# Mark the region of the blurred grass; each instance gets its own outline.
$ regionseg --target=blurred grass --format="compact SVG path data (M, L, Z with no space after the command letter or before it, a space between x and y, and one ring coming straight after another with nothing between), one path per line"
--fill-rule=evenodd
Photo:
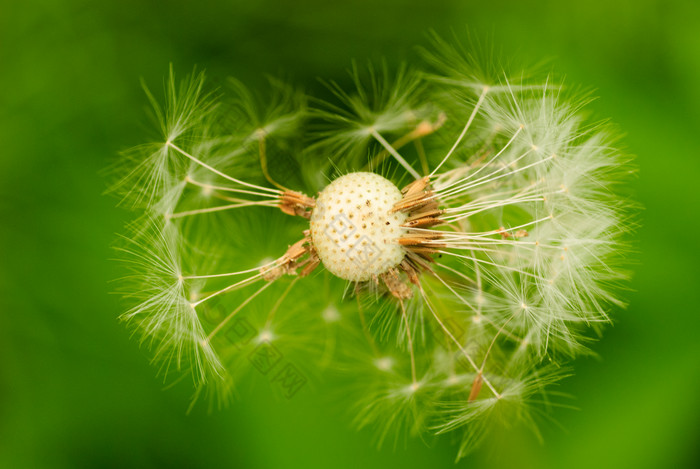
M302 393L289 402L275 400L264 383L246 391L230 409L208 414L204 405L185 415L189 394L185 387L163 391L143 353L116 320L121 308L109 282L118 275L109 246L129 216L102 194L106 183L99 173L119 151L142 140L146 101L137 81L141 77L154 87L161 82L171 61L179 72L188 72L194 64L206 69L215 83L232 74L253 87L268 73L281 74L313 90L319 77L343 80L351 59L387 57L392 62L415 59L414 45L425 43L424 34L430 27L444 34L470 27L475 34L488 36L509 55L530 63L547 57L569 83L594 86L600 99L590 106L596 117L610 117L627 133L624 142L641 167L635 190L645 207L629 310L616 313L616 323L595 347L601 358L577 361L576 374L562 385L580 411L561 409L555 414L560 425L544 425L544 445L523 429L504 434L459 465L484 467L619 468L697 467L700 463L700 354L699 267L697 254L700 100L700 3L641 0L570 2L507 1L487 5L461 1L429 2L407 1L176 1L0 0L0 468L142 467L397 467L451 467L454 450L445 439L427 446L417 440L375 451L370 433L350 430L350 418L326 386Z

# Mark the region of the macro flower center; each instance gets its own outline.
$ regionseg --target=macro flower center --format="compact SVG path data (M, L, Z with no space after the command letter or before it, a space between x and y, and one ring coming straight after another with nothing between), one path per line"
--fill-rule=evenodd
M331 273L343 279L356 282L367 281L401 264L406 252L398 242L400 237L407 231L402 225L406 222L407 214L393 209L396 204L403 199L401 192L392 182L377 174L366 172L353 172L337 178L320 193L310 219L311 236L316 253L323 264Z

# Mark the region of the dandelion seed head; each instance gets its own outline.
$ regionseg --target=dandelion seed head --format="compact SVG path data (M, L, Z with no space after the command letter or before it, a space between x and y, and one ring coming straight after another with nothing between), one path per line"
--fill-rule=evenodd
M319 194L310 222L312 239L315 250L326 269L342 279L359 282L366 281L395 267L403 260L405 253L398 240L405 230L400 226L406 221L406 214L392 211L395 204L401 200L402 196L398 188L390 181L375 173L355 172L337 178Z

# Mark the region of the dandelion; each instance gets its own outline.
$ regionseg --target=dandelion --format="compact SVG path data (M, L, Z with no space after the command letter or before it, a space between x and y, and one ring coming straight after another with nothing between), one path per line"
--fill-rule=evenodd
M411 434L461 432L460 458L501 425L535 421L551 403L552 388L567 372L568 360L587 351L587 345L609 320L609 310L622 304L617 293L626 281L624 235L632 229L632 205L624 195L624 182L630 172L629 159L615 148L615 134L608 125L585 123L580 109L587 103L552 81L490 72L463 49L435 38L432 51L424 53L430 68L420 72L404 67L393 75L385 64L379 72L352 67L353 90L328 82L337 102L323 102L273 80L264 100L233 80L220 97L205 91L204 75L194 74L178 84L171 71L163 105L149 92L160 134L156 142L136 148L119 161L123 174L113 188L140 214L121 250L132 271L125 293L136 302L124 316L152 349L163 371L191 375L196 389L226 399L235 385L251 373L251 352L265 349L266 360L253 365L297 372L305 380L325 370L343 370L357 394L356 424L376 430L378 444L404 430Z

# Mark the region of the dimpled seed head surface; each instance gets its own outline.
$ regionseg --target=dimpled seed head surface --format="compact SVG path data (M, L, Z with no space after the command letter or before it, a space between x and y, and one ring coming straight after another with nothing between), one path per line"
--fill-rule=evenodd
M315 249L324 266L333 274L341 278L352 281L366 281L398 265L403 259L405 251L398 243L398 238L406 231L401 226L406 220L407 215L401 212L391 213L392 206L402 199L401 191L391 182L378 174L363 172L355 172L337 178L320 193L310 220L311 234Z

